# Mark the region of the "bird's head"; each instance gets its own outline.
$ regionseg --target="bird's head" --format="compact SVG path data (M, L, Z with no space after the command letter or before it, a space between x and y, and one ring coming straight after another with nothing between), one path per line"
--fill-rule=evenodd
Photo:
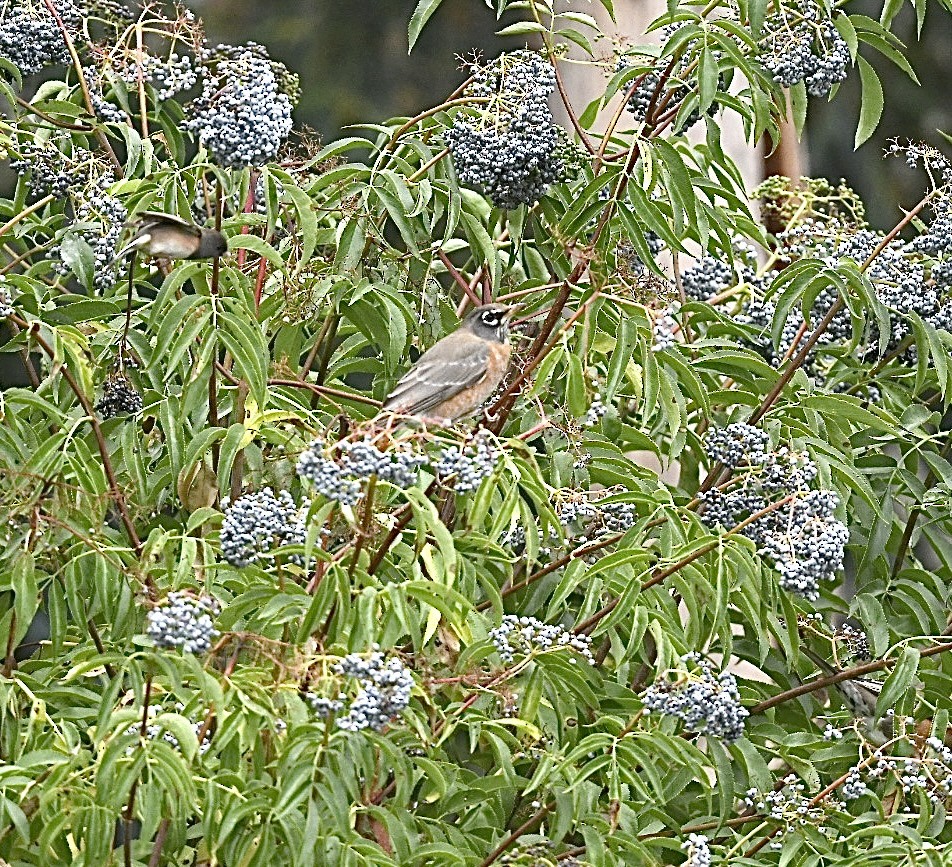
M203 229L202 231L198 250L195 258L211 258L224 255L228 249L228 245L227 240L221 232L214 229Z
M476 308L467 315L462 326L480 338L506 343L509 339L509 323L516 307L500 304L488 304Z

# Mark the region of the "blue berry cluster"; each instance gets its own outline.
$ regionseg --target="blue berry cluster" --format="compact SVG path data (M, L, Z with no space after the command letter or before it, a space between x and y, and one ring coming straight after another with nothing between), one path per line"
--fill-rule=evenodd
M697 259L694 264L684 270L681 276L682 286L687 300L709 302L729 289L743 285L749 285L756 291L763 291L763 281L757 272L757 261L756 252L751 244L742 238L734 238L731 245L733 261L727 261L707 252Z
M665 81L662 91L657 92L662 83L662 72L659 67L635 78L641 78L628 98L627 104L628 110L638 123L644 123L648 118L648 112L654 100L655 109L664 112L679 106L692 97L692 89L684 82L691 77L685 74L690 63L690 55L685 55ZM695 107L684 119L677 132L685 132L695 125L701 118L701 111ZM645 63L647 58L635 65L631 56L621 56L617 61L616 72L625 72ZM672 31L664 27L660 32L663 43ZM667 65L668 57L659 62L662 67ZM715 110L715 105L711 106L710 114ZM631 89L629 83L624 89ZM719 80L719 88L723 85Z
M0 55L19 69L23 75L33 74L49 66L69 62L69 57L64 38L58 23L41 0L4 0L0 25ZM79 11L70 0L57 0L56 7L64 25L72 33L81 25L82 17Z
M809 492L793 500L788 506L766 516L753 524L755 541L759 544L759 553L769 559L780 574L780 584L782 588L811 600L818 599L820 581L832 580L842 565L848 534L847 526L833 516L840 499L833 491L818 490Z
M309 504L306 500L300 509L288 491L281 491L277 497L269 486L257 492L247 494L228 504L224 504L225 512L220 533L221 553L226 562L238 567L243 567L255 563L272 561L274 550L286 545L303 545L306 539L306 524L302 512L306 513Z
M783 588L811 600L818 598L820 581L831 580L842 565L848 530L834 515L840 500L835 492L809 489L817 474L816 465L805 455L792 452L785 447L769 452L765 451L766 441L758 437L749 443L754 449L748 455L744 474L739 477L737 485L727 490L714 489L701 495L704 505L703 520L710 526L729 528L781 499L792 497L791 501L749 524L742 532L757 544L759 553L767 559L780 574L780 583ZM709 457L715 461L735 455L727 451L732 435L715 431L707 438L712 447Z
M872 659L868 636L865 631L856 628L847 623L843 623L836 629L835 636L836 640L843 643L850 658L861 661Z
M825 10L813 0L804 0L796 6L783 5L764 22L764 34L759 45L760 59L775 80L786 88L803 81L809 94L815 96L826 96L836 84L845 79L852 61L848 45Z
M161 58L145 53L127 60L125 64L116 70L117 75L128 87L136 87L140 79L154 88L158 100L165 101L195 86L198 80L198 71L189 55L172 52L167 58Z
M106 80L104 70L96 66L87 66L82 69L86 81L92 107L96 116L104 123L123 124L127 122L127 116L123 109L108 99L106 95L108 84Z
M712 863L712 856L709 847L709 840L704 836L699 834L693 833L682 843L681 848L685 850L687 854L687 859L683 862L682 867L709 867Z
M583 867L583 863L573 856L566 857L565 853L557 853L555 843L548 838L537 842L519 845L507 852L498 859L498 863L510 867ZM541 802L534 802L530 805L535 809L541 806Z
M582 422L583 426L591 428L597 426L601 420L608 412L608 406L604 404L599 394L595 394L591 402Z
M768 460L770 449L770 439L767 433L752 425L739 421L723 427L712 428L705 437L704 444L705 451L709 458L732 469L742 465L753 466L763 466Z
M634 524L638 517L636 504L628 502L607 502L606 499L613 494L613 489L606 489L593 496L594 492L565 491L555 504L556 512L563 527L578 543L584 543L589 537L603 533L612 533L627 532Z
M345 714L337 718L336 723L339 728L354 732L369 729L381 731L406 708L409 703L414 681L411 673L397 657L386 658L379 650L374 650L369 656L353 653L346 656L334 668L334 672L340 676L357 679L360 687L355 697L350 701Z
M870 791L869 782L892 775L905 795L924 794L934 806L947 803L952 796L952 750L936 737L930 735L914 755L898 757L884 755L879 751L873 755L877 762L852 768L842 790L843 799L851 800L861 797Z
M345 476L340 464L325 455L325 445L323 441L317 440L300 455L296 468L297 474L303 479L307 480L316 492L327 499L334 500L344 505L354 505L359 499L363 489L362 480Z
M57 198L63 198L86 181L88 176L83 170L92 163L93 156L87 149L75 147L71 158L58 149L52 141L45 142L27 142L19 146L19 157L10 160L9 166L21 177L28 176L30 199L34 201L51 193Z
M94 408L103 420L108 420L121 415L134 416L141 412L143 408L142 396L126 376L121 373L117 373L110 376L104 381L102 395Z
M161 739L175 750L180 750L181 744L175 735L153 722L147 722L145 736L149 740ZM200 754L206 753L211 746L211 732L206 730L198 749ZM128 736L138 737L141 732L141 723L137 722L130 725L123 733ZM147 716L150 720L165 711L157 705L151 703L147 711ZM197 737L204 727L204 722L196 722L193 727ZM184 705L176 702L175 711L181 713L184 709ZM131 755L135 748L131 746L126 749L126 755Z
M509 664L514 660L516 652L527 656L535 653L566 649L571 649L583 656L589 664L594 665L594 659L591 649L591 637L578 634L557 625L547 624L533 617L512 615L504 615L500 626L490 630L489 636L504 663Z
M164 602L147 613L147 634L157 647L167 649L181 649L187 653L200 654L209 651L213 638L219 634L212 622L218 611L217 601L209 597L195 597L187 593L175 591L168 594Z
M280 90L280 83L273 64L258 46L249 46L243 51L221 47L205 54L201 70L203 80L201 93L190 105L190 118L186 124L219 165L236 168L261 165L275 157L292 127L292 97Z
M419 470L426 462L426 456L406 449L398 448L382 451L367 439L340 443L341 458L339 463L344 474L360 479L369 479L372 475L399 488L409 488L417 482Z
M113 263L117 245L121 238L128 212L124 204L108 191L115 180L110 174L103 174L93 179L87 188L76 193L74 197L75 220L68 232L84 241L91 248L93 256L93 285L97 291L107 291L115 285L116 277ZM54 262L54 269L65 276L70 269L63 260L60 245L50 249L50 255Z
M551 65L536 53L523 50L502 55L490 65L473 69L473 80L466 93L474 99L476 115L459 113L444 138L452 154L460 184L482 191L500 209L513 209L522 204L534 204L544 195L549 185L562 178L564 166L558 154L559 134L547 102L555 87L555 76Z
M311 692L305 692L304 698L318 717L322 719L326 719L340 711L344 706L344 702Z
M843 784L841 791L842 795L845 800L855 800L867 794L869 790L861 775L859 768L854 767L850 772Z
M689 653L682 657L685 667L674 682L665 679L657 681L646 690L642 697L646 712L658 712L681 719L688 730L730 743L742 737L749 712L740 703L740 696L734 676L727 670L715 676L711 663L696 653Z
M662 85L662 76L671 61L667 55L659 58L636 51L620 56L616 63L615 72L625 72L637 68L654 67L635 76L632 80L638 82L632 91L630 82L622 86L625 91L631 90L627 103L628 110L639 124L648 120L648 112L654 101L655 115L651 121L657 122L658 116L679 112L682 105L693 99L696 106L683 116L677 132L685 132L695 125L702 117L697 101L693 72L699 55L689 46L668 72ZM668 25L658 31L659 42L663 45L678 31L680 25ZM727 82L719 76L717 84L718 91L726 90ZM717 106L714 102L707 113L713 115ZM714 57L719 58L720 52L715 52Z
M4 276L0 274L0 320L7 318L14 313L13 300L12 296L6 284L6 280Z
M455 476L453 487L457 493L464 493L476 490L484 479L489 478L495 470L502 456L502 451L497 447L488 431L481 430L470 442L462 447L449 445L441 450L434 465L434 469L440 479L444 481Z
M353 505L360 498L363 488L363 483L372 477L404 489L413 486L417 481L420 469L427 461L426 456L404 449L397 448L382 452L369 440L343 442L337 445L340 453L337 461L326 455L324 442L318 439L300 456L297 466L297 474L308 481L320 495L346 505Z
M652 322L652 339L651 352L660 352L675 346L678 342L676 337L679 327L674 315L679 310L679 305L672 304L660 311L654 318Z
M822 823L827 811L818 804L814 805L806 793L806 786L796 775L791 774L782 779L782 786L767 792L761 792L755 788L749 789L743 801L747 807L756 811L761 815L782 823L789 828Z

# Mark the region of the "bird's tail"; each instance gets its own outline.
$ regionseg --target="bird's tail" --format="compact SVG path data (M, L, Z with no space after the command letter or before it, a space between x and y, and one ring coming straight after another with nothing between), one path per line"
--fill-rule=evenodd
M136 251L146 244L150 239L148 235L136 236L128 243L121 248L112 258L109 263L110 268L115 263L123 259L131 253Z
M800 650L803 653L812 661L827 675L838 673L839 669L808 647L801 645Z

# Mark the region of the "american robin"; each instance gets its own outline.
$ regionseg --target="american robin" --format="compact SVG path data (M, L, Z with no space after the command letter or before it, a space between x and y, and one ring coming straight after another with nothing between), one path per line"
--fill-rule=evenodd
M490 304L475 308L466 316L458 329L445 337L424 353L396 385L382 406L385 412L414 416L439 423L450 423L474 413L494 392L507 370L511 352L509 337L509 321L515 308L499 304Z
M139 250L150 256L171 259L197 259L212 258L223 255L228 249L227 240L220 231L196 226L172 215L160 212L144 211L139 214L137 220L131 224L136 230L135 237L114 257L118 260L134 250Z
M848 710L856 717L860 719L866 737L873 743L880 746L892 737L894 728L892 715L876 716L876 705L883 686L881 682L858 677L833 684ZM807 647L801 646L801 651L827 675L838 674L840 670Z

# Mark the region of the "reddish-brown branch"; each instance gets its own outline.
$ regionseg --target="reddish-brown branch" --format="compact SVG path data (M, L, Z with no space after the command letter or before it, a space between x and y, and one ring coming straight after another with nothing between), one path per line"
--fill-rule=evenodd
M482 302L469 283L462 275L442 249L438 249L437 252L438 257L453 279L463 292L475 306L479 306Z
M889 668L895 661L888 659L880 659L821 677L785 691L750 708L750 714L756 715L778 705L815 691L837 683ZM952 650L952 643L946 643L927 648L920 652L920 657L925 658Z
M591 140L581 125L567 92L559 66L557 58L552 57L551 62L555 75L557 85L561 100L571 123L584 147L592 155L596 154L596 150Z
M137 558L141 559L143 548L127 508L123 494L119 487L103 432L93 406L65 364L61 362L60 371L79 402L88 419L93 431L112 499L118 511L127 536ZM14 314L9 317L11 321L27 332L28 336L35 341L52 361L56 362L55 352L52 347L39 332L38 323L31 323ZM155 599L155 588L147 575L145 581L151 597Z
M342 390L305 381L280 379L269 379L267 384L282 387L287 387L310 390L316 394L338 398L375 407L381 407L381 402L358 393L352 393Z
M479 867L489 867L518 841L522 836L535 828L543 821L545 817L555 806L554 801L542 806L538 811L515 830L488 856L480 863Z

